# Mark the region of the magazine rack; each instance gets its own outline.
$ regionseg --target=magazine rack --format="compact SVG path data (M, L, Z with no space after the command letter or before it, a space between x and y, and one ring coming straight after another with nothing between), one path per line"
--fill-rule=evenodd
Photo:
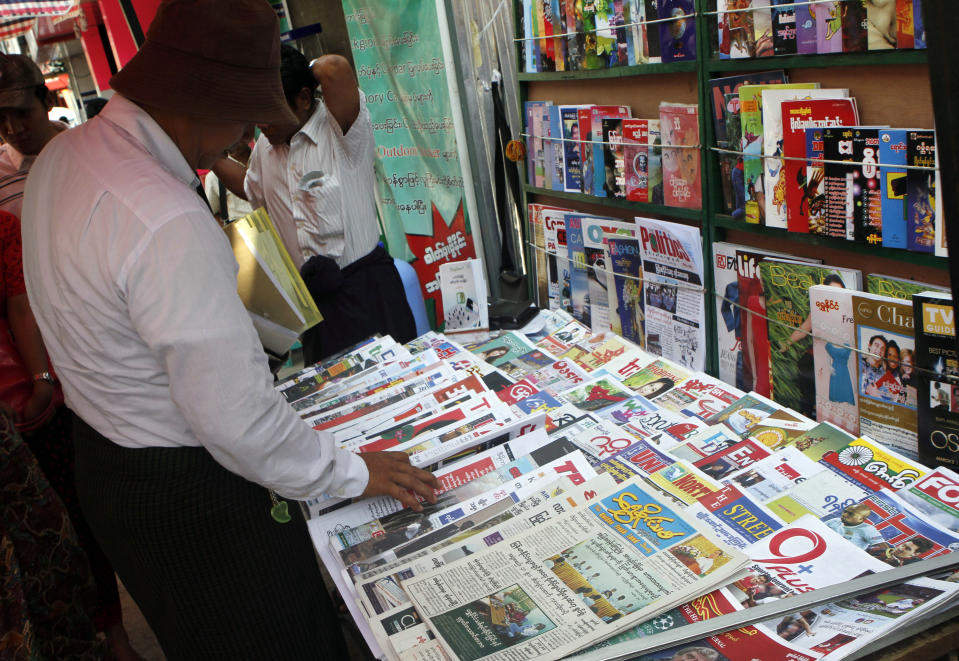
M695 0L698 60L591 70L517 74L520 104L528 100L550 100L557 104L576 103L630 104L636 117L657 117L660 100L699 104L702 170L702 209L686 209L538 188L527 183L523 186L525 201L574 207L585 212L625 218L640 215L700 226L703 238L704 264L712 264L712 244L719 240L825 260L826 264L882 273L907 274L927 283L949 287L948 259L909 251L869 246L851 241L747 224L722 213L722 188L709 97L709 79L744 72L785 69L793 82L818 81L825 87L850 87L850 95L857 97L862 124L929 127L934 125L927 50L898 50L721 60L715 55L717 35L716 0ZM521 1L514 0L517 52L516 62L522 67ZM707 342L707 372L715 376L719 371L716 341ZM533 231L526 222L529 264L543 258L531 245ZM710 330L715 328L715 306L707 302L705 323ZM712 268L705 268L706 295L715 294ZM530 296L535 296L535 285L531 279Z

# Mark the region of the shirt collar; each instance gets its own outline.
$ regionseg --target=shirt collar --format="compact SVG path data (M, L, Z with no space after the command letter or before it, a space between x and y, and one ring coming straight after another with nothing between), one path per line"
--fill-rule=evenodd
M198 181L196 173L187 162L177 146L170 137L144 109L119 94L115 94L110 100L98 116L109 122L126 133L164 166L169 172L189 186L195 186Z
M315 110L293 138L301 134L310 139L314 144L318 144L321 131L325 121L327 110L325 106L321 100L317 100Z

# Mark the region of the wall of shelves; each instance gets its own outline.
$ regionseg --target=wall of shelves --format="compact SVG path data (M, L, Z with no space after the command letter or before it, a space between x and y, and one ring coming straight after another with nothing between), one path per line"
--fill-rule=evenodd
M549 100L556 104L629 104L635 117L657 117L660 101L699 103L703 185L703 210L679 209L524 186L525 201L573 207L587 212L626 218L641 215L700 225L703 237L704 263L712 265L712 242L722 240L804 256L821 258L827 264L911 278L936 285L949 286L948 259L902 250L869 247L853 242L751 225L722 213L722 191L712 126L709 79L749 72L786 69L790 82L819 82L824 87L846 87L857 100L861 123L899 127L932 128L934 124L927 51L897 50L842 54L780 56L737 60L721 60L715 57L716 16L701 13L715 11L716 0L696 0L698 59L694 62L645 65L600 70L518 74L520 100ZM715 347L711 345L707 361L708 371L716 373ZM712 327L715 307L706 305L708 329ZM706 273L706 288L712 290L711 266Z

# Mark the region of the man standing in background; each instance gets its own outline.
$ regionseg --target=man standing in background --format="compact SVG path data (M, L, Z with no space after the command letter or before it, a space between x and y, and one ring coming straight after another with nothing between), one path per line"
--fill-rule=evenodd
M327 54L310 64L298 50L286 45L282 47L281 74L284 94L296 123L259 124L262 133L253 150L247 171L225 158L218 161L213 170L230 190L247 198L255 209L264 205L325 319L303 335L304 360L308 365L344 349L376 333L389 334L400 343L415 338L415 324L400 277L386 250L378 244L380 230L376 213L373 170L375 150L371 120L353 71L345 57Z

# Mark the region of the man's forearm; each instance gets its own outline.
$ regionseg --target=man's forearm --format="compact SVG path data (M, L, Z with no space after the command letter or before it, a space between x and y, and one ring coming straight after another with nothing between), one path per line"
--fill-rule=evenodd
M244 182L246 175L246 168L238 162L228 158L220 158L213 166L212 170L219 179L230 192L244 200L248 199L245 191Z

